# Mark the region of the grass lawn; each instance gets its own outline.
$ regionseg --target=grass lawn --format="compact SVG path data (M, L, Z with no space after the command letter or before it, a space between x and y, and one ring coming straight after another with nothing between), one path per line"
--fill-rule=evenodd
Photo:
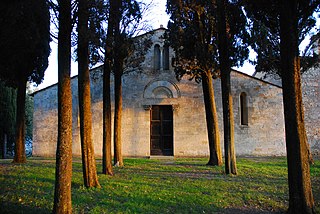
M286 158L237 158L238 176L228 176L223 173L224 167L210 167L205 165L207 160L195 158L189 159L160 160L146 159L125 159L125 168L114 168L115 174L112 178L101 174L101 161L98 160L99 180L102 187L97 189L87 189L82 186L82 169L80 159L75 159L73 166L72 200L74 213L203 213L284 213L288 207L288 192ZM55 174L55 160L30 158L27 164L22 165L12 164L10 160L0 160L0 213L50 213L53 206L54 178ZM312 184L317 213L320 213L320 160L317 160L311 168Z

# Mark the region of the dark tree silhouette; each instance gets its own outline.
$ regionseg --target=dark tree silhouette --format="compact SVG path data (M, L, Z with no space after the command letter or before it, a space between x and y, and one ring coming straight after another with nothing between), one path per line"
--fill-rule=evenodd
M314 201L312 193L307 142L306 133L304 122L304 116L302 98L300 68L300 62L298 48L299 35L298 30L298 16L299 6L308 5L310 1L284 0L280 0L280 41L281 71L283 90L284 113L285 119L286 141L288 169L289 195L289 213L315 213Z
M149 8L150 4L145 4L134 0L122 1L109 1L105 4L99 1L95 8L91 10L90 19L90 33L94 32L94 38L90 42L90 63L93 64L100 62L104 62L103 81L104 88L103 115L103 173L112 175L112 165L110 161L111 157L111 122L110 77L111 72L114 72L115 88L114 141L114 164L121 167L123 164L121 149L122 148L121 135L122 89L121 83L122 75L129 71L124 69L124 63L129 67L132 59L137 64L141 63L140 59L130 56L134 53L135 47L132 37L141 30L145 30L146 26L144 22L140 23L142 13L146 12ZM103 23L107 22L107 33L105 33ZM143 50L145 54L145 48L150 46L146 45ZM104 56L100 53L104 51Z
M215 112L215 106L212 82L207 86L206 82L208 78L219 78L221 66L220 50L218 50L218 33L219 29L217 25L218 13L216 1L196 1L174 0L168 0L167 5L167 10L170 15L171 20L168 24L168 31L167 35L169 44L175 50L175 57L173 61L177 78L179 79L185 75L189 75L198 82L202 82L206 114L210 155L208 164L213 165L222 165L222 158L220 146L220 137L217 116ZM232 55L229 65L241 65L248 55L248 50L240 41L246 34L242 27L245 23L245 17L241 11L241 8L235 3L228 3L226 11L228 11L228 35L229 45L226 47ZM226 135L228 137L228 128Z
M34 82L37 84L41 83L44 75L44 72L48 65L48 57L50 53L50 48L49 44L50 40L50 19L49 10L46 1L42 0L40 1L32 0L28 1L10 0L5 0L1 3L0 12L1 14L0 23L3 28L0 35L0 53L1 57L0 62L0 78L9 85L18 88L16 122L16 132L15 153L13 162L20 163L26 162L25 147L25 109L26 87L27 81Z
M230 62L228 36L227 29L226 5L227 0L217 0L218 22L218 42L220 67L221 83L222 94L223 112L224 134L225 161L225 170L226 174L237 174L236 159L235 153L234 136L234 123L233 108L231 90L230 76L231 68Z
M6 155L8 151L12 151L12 150L14 143L15 130L16 108L16 91L13 87L6 86L4 82L0 81L0 110L1 108L0 115L0 153L2 158L6 158Z
M314 213L314 202L311 189L309 162L312 159L308 144L304 122L304 116L302 100L301 83L301 71L305 70L313 65L310 60L305 59L309 57L299 57L299 45L305 37L315 25L316 20L312 15L314 11L318 10L320 6L320 0L306 1L308 0L296 1L279 0L269 1L265 0L257 2L244 0L243 2L249 18L252 20L251 30L253 48L258 53L257 62L257 67L258 71L280 76L282 80L283 95L285 122L285 129L288 169L289 193L289 213Z
M123 166L122 145L121 137L122 105L122 77L124 73L124 69L125 59L129 57L132 52L133 48L133 42L131 38L133 34L138 27L138 24L141 19L141 5L137 1L133 0L124 1L122 0L115 0L114 5L114 13L113 28L114 35L113 62L114 82L115 103L114 118L114 166Z
M264 74L273 76L276 78L281 78L280 59L280 13L279 0L262 0L258 1L242 0L241 3L244 7L247 15L250 21L249 30L250 30L251 38L250 45L257 54L257 58L254 62L256 65L256 71L264 73ZM307 35L310 34L311 29L315 27L316 21L316 17L312 16L314 11L319 10L320 0L311 0L308 5L304 4L299 4L298 19L298 44L300 45ZM311 57L308 49L314 41L310 40L310 45L307 45L307 49L302 53L300 61L301 61L301 72L304 72L317 63L318 56Z
M216 29L210 5L204 2L176 1L167 1L167 10L171 17L168 26L168 34L167 34L169 45L175 50L175 57L173 61L173 65L178 79L185 75L189 75L198 82L202 83L206 116L207 130L208 134L209 150L210 155L208 165L222 165L222 158L220 142L220 134L214 96L214 91L212 81L213 75L217 76L217 50L214 38Z

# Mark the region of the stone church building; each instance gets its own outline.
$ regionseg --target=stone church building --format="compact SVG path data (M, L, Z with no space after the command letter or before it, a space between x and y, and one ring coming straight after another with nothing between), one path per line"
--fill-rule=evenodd
M186 77L178 82L175 77L174 70L171 66L171 59L174 55L173 50L166 46L163 39L164 27L138 37L137 39L151 38L152 44L148 50L139 68L134 68L123 76L122 150L124 156L138 157L165 156L185 157L192 156L209 156L209 151L202 89L201 84L191 81ZM236 155L262 156L285 155L286 151L284 137L284 122L282 98L282 91L281 87L237 71L232 71L231 76L232 91L234 110L235 139ZM55 156L57 139L57 124L58 114L57 83L34 93L33 146L33 156ZM306 74L307 80L304 84L304 99L306 111L306 118L308 137L312 152L319 155L320 147L320 111L319 70L312 70ZM95 154L101 157L103 136L102 129L102 99L103 95L102 86L102 66L91 70L91 89L93 128L93 138ZM72 125L73 135L73 153L76 157L81 155L78 101L78 82L77 77L72 77L73 111L73 121ZM220 79L213 80L218 115L222 150L223 144L222 101L220 83ZM111 77L111 97L113 101L113 81Z

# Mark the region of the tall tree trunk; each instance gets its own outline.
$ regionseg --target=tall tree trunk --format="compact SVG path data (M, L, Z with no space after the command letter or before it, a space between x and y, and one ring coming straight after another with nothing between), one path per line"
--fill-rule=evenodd
M105 60L104 66L103 83L103 154L102 167L103 165L102 173L104 174L113 175L112 162L112 158L111 143L112 139L111 130L111 108L110 87L110 78L111 70L110 61Z
M220 137L216 107L215 103L214 92L211 74L209 70L207 73L203 72L202 75L202 85L204 97L205 108L208 137L209 145L209 150L210 156L207 165L214 165L221 166L222 164L222 157L220 143Z
M115 10L114 33L115 44L114 57L114 86L115 100L114 123L114 166L123 166L122 148L121 135L122 109L122 81L123 67L124 59L122 55L123 50L121 50L122 41L120 31L120 21L122 16L121 11L122 4L122 0L115 0L115 7L114 12Z
M286 139L288 170L289 196L289 213L315 213L314 201L312 193L309 162L308 150L306 134L304 122L304 117L301 86L300 67L298 48L298 20L297 22L298 5L297 0L282 0L280 7L280 43L281 65L283 92L284 112L285 121Z
M230 61L228 49L229 46L228 41L226 27L225 0L217 0L218 20L218 33L219 55L221 75L221 85L222 93L223 113L224 135L225 161L225 171L227 175L231 173L235 175L237 174L236 161L234 141L234 126L233 107L231 91L230 75L231 71Z
M72 166L72 105L71 82L70 76L71 58L71 32L72 28L71 19L71 0L61 0L59 6L60 10L59 15L58 51L58 137L56 157L55 189L53 213L72 213L71 190Z
M112 138L111 131L111 109L110 86L111 65L112 59L113 45L114 15L114 1L110 1L110 9L108 23L108 27L106 40L105 55L104 65L103 82L103 148L102 173L104 174L113 175L112 162L112 157L111 144Z
M88 23L89 15L88 0L79 0L78 13L78 74L79 72L78 79L79 107L80 119L80 127L81 145L82 161L84 184L87 187L100 187L97 174L96 167L96 162L94 154L94 149L92 139L92 116L91 107L90 84L90 76L88 64L89 64L89 51L88 47L89 43L88 38L89 33L88 30Z
M117 166L123 166L122 148L121 135L122 110L122 77L123 61L118 59L115 59L114 72L114 81L115 101L114 122L114 165Z
M17 106L16 113L17 111L16 118L16 128L15 151L13 163L24 163L26 162L25 143L25 128L26 130L25 123L25 109L26 89L26 82L27 82L26 78L20 78L18 82L18 86L17 99L16 104L17 102Z

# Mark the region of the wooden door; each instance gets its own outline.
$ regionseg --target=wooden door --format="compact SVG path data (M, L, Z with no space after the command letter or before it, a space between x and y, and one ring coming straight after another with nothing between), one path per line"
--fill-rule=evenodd
M173 115L172 106L161 105L159 106L152 106L151 113L151 121L150 125L151 137L150 143L151 141L151 155L157 155L172 156L173 154Z

